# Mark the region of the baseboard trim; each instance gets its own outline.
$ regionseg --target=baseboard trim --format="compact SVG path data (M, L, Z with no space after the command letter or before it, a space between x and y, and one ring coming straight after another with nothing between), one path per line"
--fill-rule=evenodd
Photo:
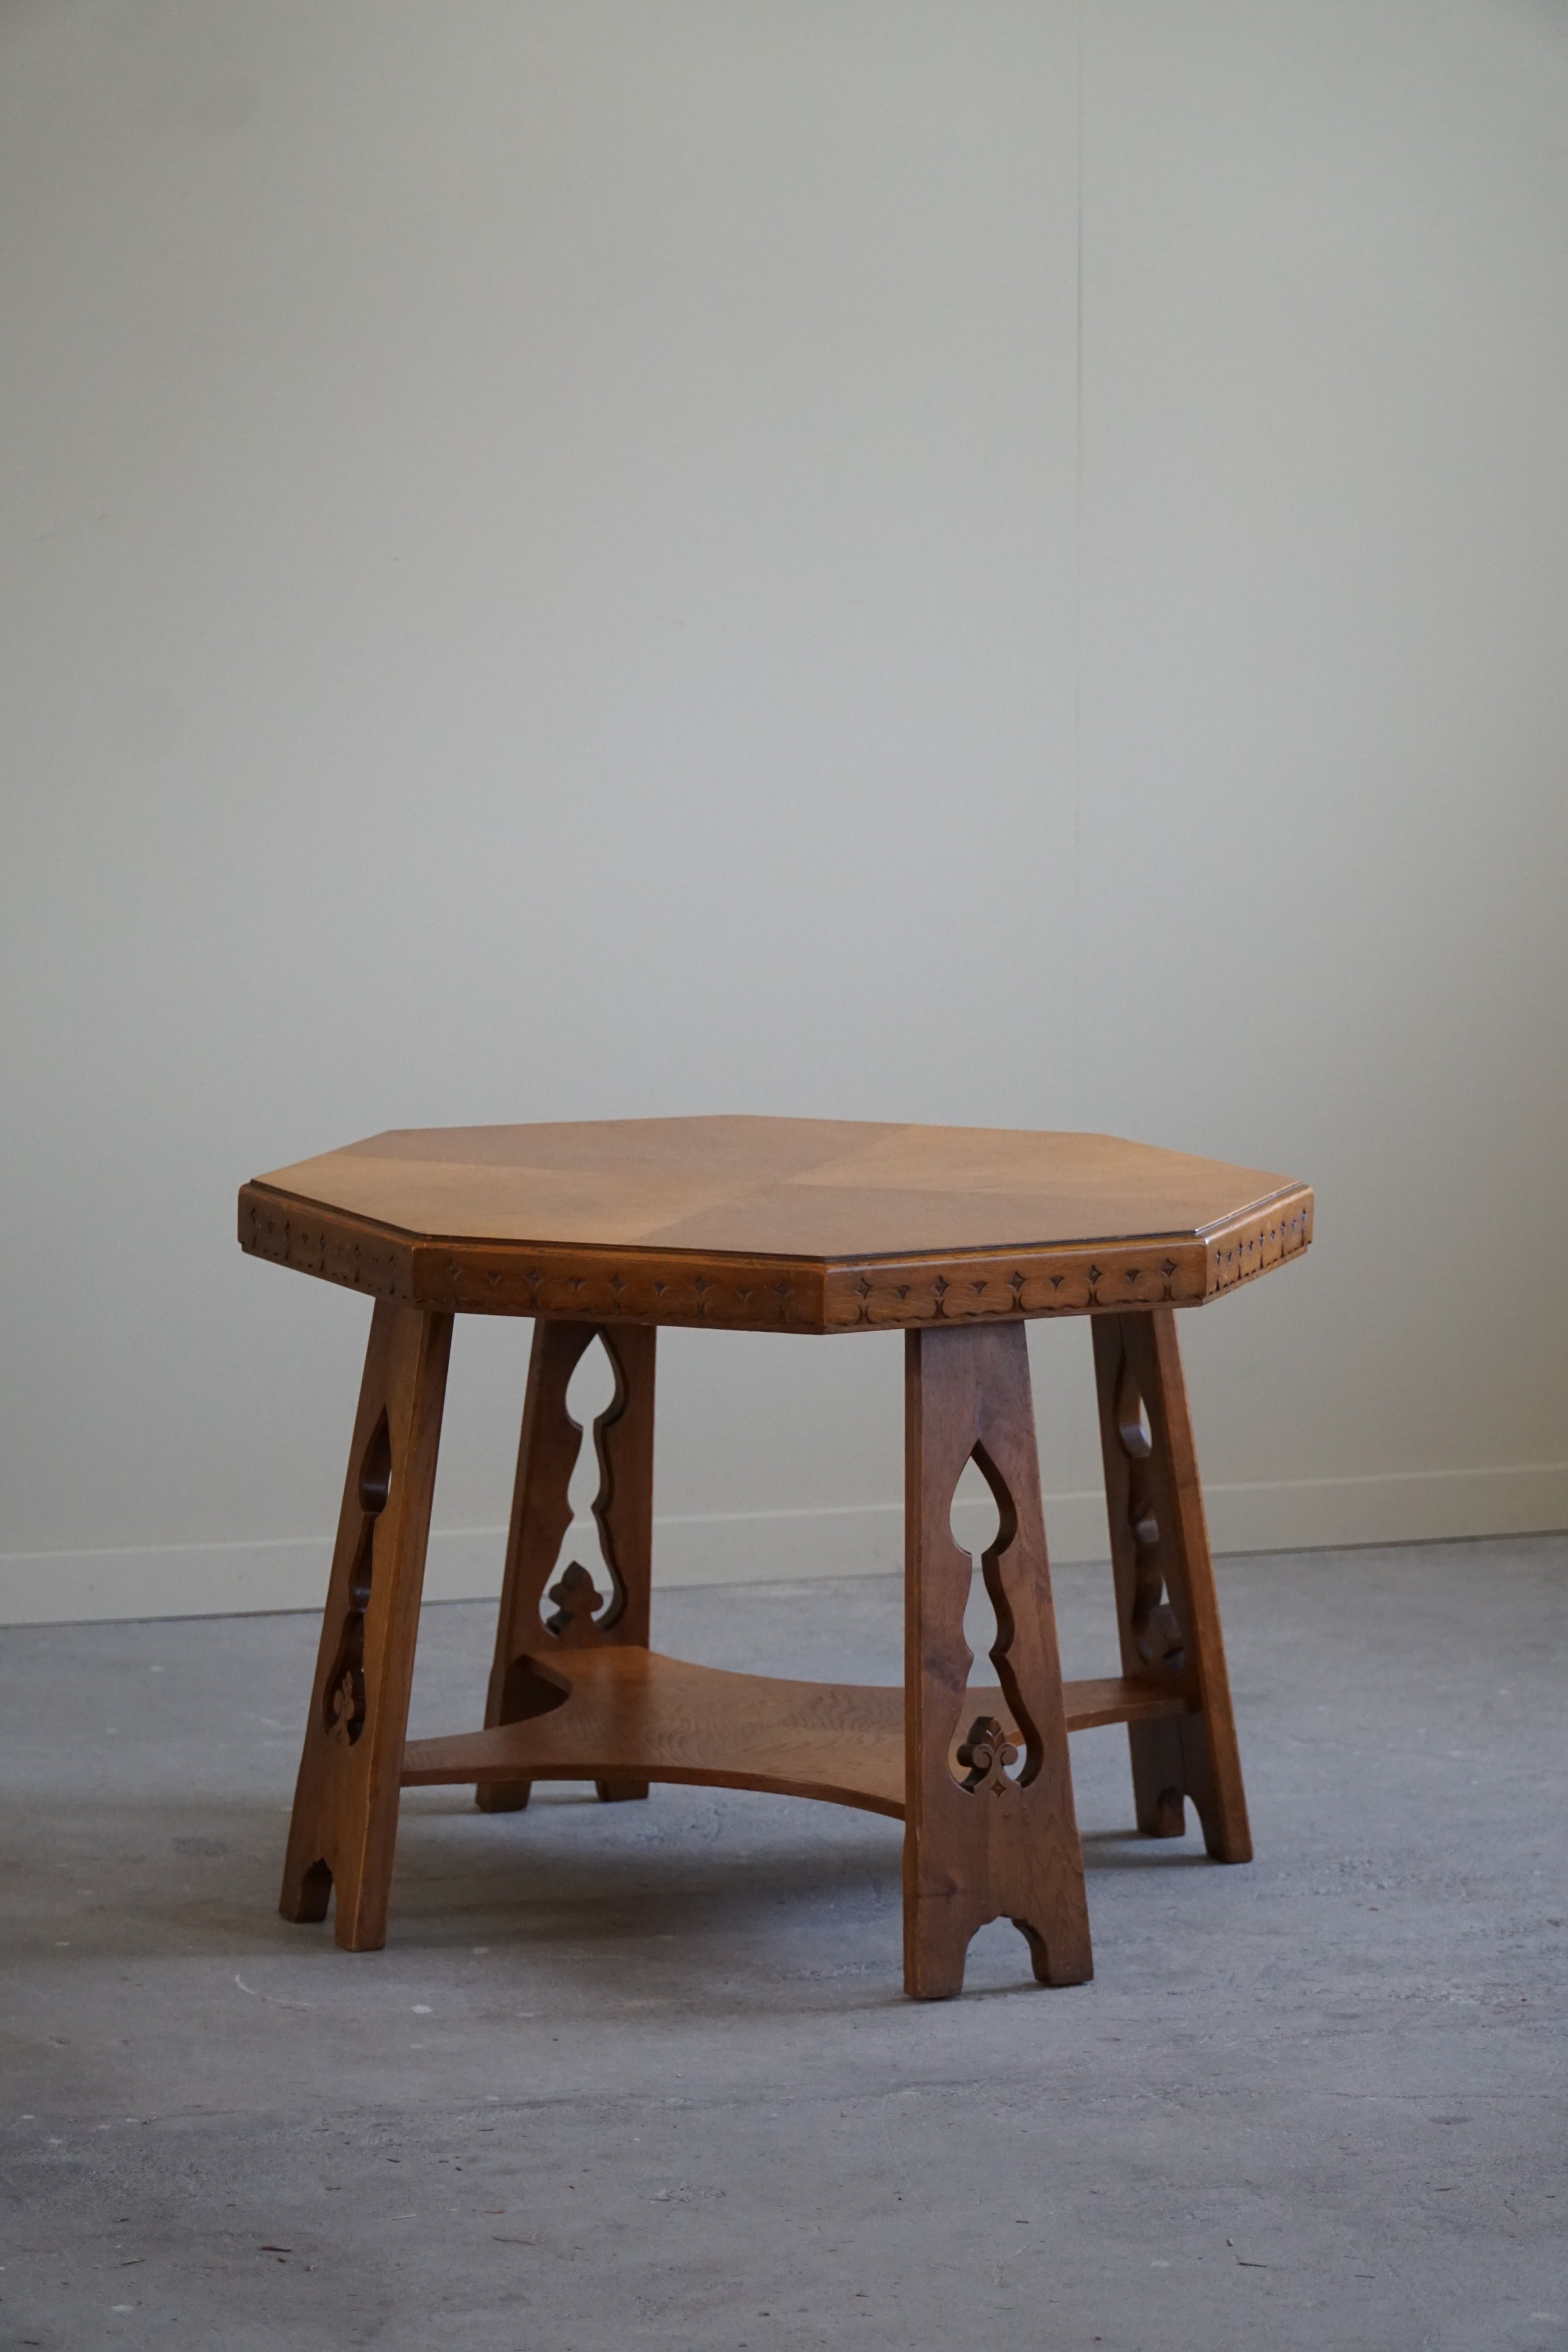
M1212 1541L1222 1553L1291 1550L1545 1531L1568 1528L1568 1463L1276 1482L1215 1484L1207 1494ZM0 1555L0 1625L272 1612L319 1608L329 1564L330 1540L323 1536L278 1540ZM655 1522L655 1578L664 1586L789 1581L894 1571L902 1559L902 1507L889 1503L838 1508L664 1517ZM499 1591L504 1530L487 1528L432 1532L424 1591L431 1601L493 1598ZM1104 1559L1107 1549L1103 1496L1088 1491L1047 1497L1047 1528L1052 1557L1062 1562ZM981 1534L985 1506L960 1506L956 1521L972 1514Z

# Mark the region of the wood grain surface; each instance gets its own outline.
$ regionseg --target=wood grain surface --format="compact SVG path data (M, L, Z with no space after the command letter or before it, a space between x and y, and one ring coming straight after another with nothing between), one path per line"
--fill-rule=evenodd
M652 1565L655 1329L635 1325L606 1327L542 1320L536 1324L528 1381L496 1644L486 1716L487 1727L524 1720L549 1703L549 1660L584 1650L648 1646ZM591 1509L613 1588L601 1603L580 1562L560 1562L561 1548L572 1520L569 1485L586 1435L567 1410L567 1393L573 1371L596 1338L601 1339L616 1380L613 1399L587 1438L597 1456L600 1486ZM477 1792L482 1811L517 1811L528 1802L528 1782L487 1782ZM616 1772L600 1776L600 1795L607 1801L647 1796L647 1778ZM563 1573L549 1596L546 1589L558 1567Z
M246 1252L371 1294L435 1310L533 1315L579 1320L829 1331L989 1320L1204 1301L1300 1254L1312 1239L1312 1192L1289 1178L1098 1135L753 1118L695 1118L390 1132L256 1179L240 1192L239 1237Z
M279 1909L291 1921L320 1920L335 1890L335 1937L351 1950L379 1948L385 1940L404 1740L452 1328L451 1317L424 1314L382 1302L372 1317L292 1816Z
M1186 1697L1187 1707L1166 1720L1128 1724L1137 1822L1145 1833L1165 1838L1183 1835L1186 1799L1198 1813L1207 1852L1217 1861L1246 1863L1252 1850L1215 1584L1175 1318L1169 1309L1096 1319L1093 1341L1120 1640L1124 1672Z
M1284 1179L1103 1137L795 1120L716 1118L394 1132L257 1180L240 1194L241 1242L253 1253L372 1295L374 1306L291 1825L280 1907L291 1920L320 1920L336 1890L338 1941L358 1950L383 1943L401 1785L470 1781L485 1811L517 1809L536 1779L591 1779L606 1799L642 1798L654 1780L776 1790L904 1818L905 1984L918 1999L956 1994L975 1930L1000 1916L1021 1929L1040 1980L1069 1985L1092 1973L1089 1927L1066 1742L1072 1728L1127 1723L1139 1826L1157 1836L1179 1834L1190 1799L1216 1858L1244 1862L1252 1853L1174 1312L1298 1255L1312 1238L1312 1192ZM717 1674L649 1651L656 1325L816 1330L905 1328L905 1685L903 1691ZM484 1730L404 1745L453 1316L458 1309L537 1318ZM1092 1314L1123 1675L1063 1686L1059 1672L1024 1324L1033 1315ZM971 1458L992 1489L999 1525L980 1572L995 1616L994 1683L971 1684L963 1621L974 1568L951 1530L953 1493ZM572 1517L569 1486L585 1442L599 1464L593 1514L611 1591L561 1550ZM613 1399L586 1436L566 1406L572 1372L598 1339L614 1371Z
M479 1731L408 1742L403 1754L402 1785L476 1784L480 1789L540 1780L632 1780L754 1789L818 1799L904 1818L905 1760L904 1693L896 1686L822 1685L704 1667L641 1649L607 1647L577 1651L541 1669L540 1711L528 1718ZM1159 1717L1185 1709L1186 1699L1137 1677L1110 1677L1064 1685L1068 1729ZM1000 1688L980 1685L968 1694L976 1711L998 1716L1017 1733ZM956 1729L947 1749L955 1757L962 1735Z
M1055 1985L1077 1983L1092 1974L1089 1925L1067 1748L1067 1727L1046 1550L1026 1331L1017 1324L907 1333L905 1391L905 1712L904 1983L915 1999L950 1998L961 1990L967 1946L977 1929L997 1916L1008 1916L1027 1938L1036 1978ZM998 1530L980 1566L998 1629L990 1653L1005 1706L997 1707L966 1686L972 1660L963 1632L974 1564L952 1535L951 1508L957 1480L972 1457L998 1504ZM967 1772L955 1771L955 1739Z

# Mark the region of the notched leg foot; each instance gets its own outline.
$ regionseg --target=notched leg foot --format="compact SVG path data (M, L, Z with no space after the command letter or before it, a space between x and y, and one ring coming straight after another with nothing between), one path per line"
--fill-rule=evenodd
M1186 1808L1190 1803L1210 1859L1243 1864L1253 1858L1245 1804L1228 1806L1220 1802L1209 1753L1207 1727L1199 1716L1164 1723L1130 1727L1136 1817L1140 1832L1154 1838L1184 1836L1188 1826Z
M1186 1833L1186 1801L1183 1790L1175 1787L1165 1787L1160 1790L1151 1803L1139 1803L1137 1826L1142 1834L1157 1839L1181 1838Z
M909 1923L904 1957L904 1990L910 1998L925 2001L956 1999L963 1990L967 1948L973 1930L968 1924L947 1919L922 1906Z
M1049 1939L1025 1919L1014 1918L1012 1923L1028 1943L1033 1974L1038 1983L1059 1987L1090 1981L1093 1975L1092 1951L1088 1937L1059 1934Z
M1253 1861L1253 1847L1246 1818L1227 1820L1218 1806L1195 1798L1195 1805L1199 1816L1207 1853L1211 1859L1226 1864L1243 1864Z
M532 1783L528 1780L511 1783L496 1782L480 1784L476 1790L476 1802L477 1809L487 1813L513 1812L526 1809L531 1793Z
M290 1866L287 1869L279 1904L280 1915L289 1922L298 1924L318 1923L325 1918L332 1889L332 1874L325 1860L319 1859L301 1871Z
M340 1894L334 1917L334 1938L341 1949L356 1952L381 1950L388 1939L385 1899L371 1901L357 1908L345 1904Z
M644 1800L649 1797L651 1784L646 1780L625 1779L599 1780L594 1784L599 1800L605 1803Z

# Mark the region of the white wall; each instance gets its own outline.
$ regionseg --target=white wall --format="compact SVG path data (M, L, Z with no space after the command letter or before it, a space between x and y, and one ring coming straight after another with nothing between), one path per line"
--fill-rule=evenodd
M364 1304L238 1256L232 1193L244 1176L386 1125L727 1108L1103 1128L1315 1178L1320 1236L1308 1263L1184 1323L1218 1540L1282 1546L1568 1522L1564 881L1568 881L1568 16L1507 0L15 0L0 19L0 363L4 405L4 1367L0 1614L40 1616L295 1603L319 1595L364 1331ZM659 1570L673 1578L875 1566L897 1557L899 1346L670 1334L663 1344ZM528 1332L459 1327L430 1589L494 1586ZM1058 1552L1100 1548L1085 1330L1036 1334L1042 1444Z

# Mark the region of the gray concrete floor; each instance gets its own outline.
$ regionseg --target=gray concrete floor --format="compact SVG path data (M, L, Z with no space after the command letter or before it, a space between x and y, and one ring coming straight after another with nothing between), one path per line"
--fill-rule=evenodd
M386 2347L386 2352L609 2352L609 2347L1011 2347L1136 2352L1568 2346L1568 1538L1540 1538L1221 1562L1221 1583L1259 1861L1239 1870L1132 1835L1124 1735L1103 1729L1073 1743L1097 1962L1092 1986L1041 1990L1005 1923L978 1937L960 2001L915 2007L899 1994L899 1827L874 1817L759 1795L656 1789L649 1803L608 1807L560 1787L518 1816L480 1817L464 1790L406 1799L389 1948L354 1958L273 1910L315 1627L298 1615L16 1631L0 1637L5 1824L5 2236L0 2341L5 2347ZM899 1675L899 1589L883 1580L658 1596L660 1645L716 1663L888 1681ZM425 1613L414 1730L476 1723L490 1612L452 1604ZM1104 1580L1072 1569L1057 1577L1069 1672L1105 1670L1112 1655Z

